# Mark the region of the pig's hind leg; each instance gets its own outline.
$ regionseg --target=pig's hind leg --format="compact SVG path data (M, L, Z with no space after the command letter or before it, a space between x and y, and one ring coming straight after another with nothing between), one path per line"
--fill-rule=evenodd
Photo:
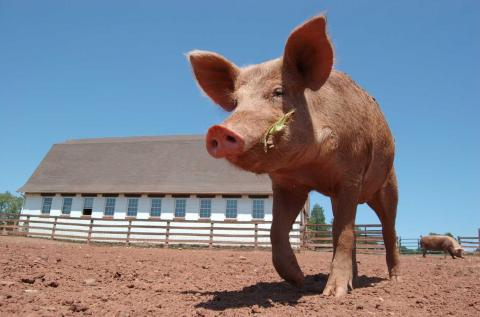
M386 252L386 259L390 277L394 281L399 281L399 255L398 251L395 224L398 200L398 194L397 183L394 170L392 167L389 178L381 188L367 204L375 211L381 222L382 226L382 231ZM424 248L423 253L425 257L426 249Z
M324 295L335 295L335 297L340 297L347 294L348 290L352 288L352 284L355 272L354 256L355 248L355 238L354 231L356 211L360 189L356 187L346 187L341 189L332 196L332 207L334 216L333 227L333 240L334 252L330 270L330 274L327 283L323 292Z

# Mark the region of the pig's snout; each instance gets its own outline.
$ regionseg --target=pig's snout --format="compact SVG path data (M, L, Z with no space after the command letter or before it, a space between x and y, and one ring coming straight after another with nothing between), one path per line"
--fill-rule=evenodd
M223 158L227 156L233 156L241 154L244 152L245 142L241 136L235 132L223 126L219 125L216 125L211 127L208 131L206 139L206 144L207 150L212 157L217 158Z

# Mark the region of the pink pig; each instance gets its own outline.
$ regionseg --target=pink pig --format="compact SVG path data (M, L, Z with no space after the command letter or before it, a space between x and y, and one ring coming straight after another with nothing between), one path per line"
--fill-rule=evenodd
M214 158L224 158L237 167L259 174L266 173L271 177L273 192L273 221L271 229L272 258L274 266L280 276L292 284L301 287L305 280L289 242L289 232L310 191L315 190L331 198L333 213L334 253L328 281L323 293L327 295L344 296L351 287L356 270L354 229L357 204L367 203L377 214L382 224L388 270L392 279L397 280L399 276L399 257L396 245L395 223L398 197L396 176L393 165L394 157L394 140L383 114L375 100L344 73L333 69L334 54L331 42L326 31L326 18L318 15L293 30L286 43L283 56L260 64L240 68L217 53L195 50L188 54L196 80L203 91L216 103L231 114L222 124L211 127L208 131L206 139L207 150ZM266 132L280 119L293 110L293 114L280 131L270 135Z

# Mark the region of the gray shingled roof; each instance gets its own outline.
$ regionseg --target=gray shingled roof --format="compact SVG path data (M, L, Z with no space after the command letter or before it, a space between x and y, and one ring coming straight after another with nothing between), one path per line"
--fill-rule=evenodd
M224 160L217 160L209 156L205 148L203 136L164 136L162 137L134 137L73 140L54 145L27 182L19 191L29 193L131 193L226 194L271 194L271 182L267 175L259 176L237 169Z

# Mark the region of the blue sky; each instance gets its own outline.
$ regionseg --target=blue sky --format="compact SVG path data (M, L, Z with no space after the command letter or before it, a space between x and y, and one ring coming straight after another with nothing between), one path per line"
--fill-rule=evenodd
M229 115L201 95L192 77L184 53L196 48L217 51L240 65L258 63L281 55L286 38L291 30L306 19L322 11L327 11L330 34L336 49L336 68L346 72L376 98L385 113L396 139L396 167L399 181L400 197L397 226L398 234L404 237L413 237L433 231L442 232L450 231L457 235L475 235L480 225L480 167L480 75L480 2L476 1L250 1L0 1L0 174L0 191L14 191L25 182L53 143L75 138L177 134L200 134ZM358 208L357 223L377 223L376 216L366 205ZM310 198L327 209L327 219L331 218L330 200L314 193Z

